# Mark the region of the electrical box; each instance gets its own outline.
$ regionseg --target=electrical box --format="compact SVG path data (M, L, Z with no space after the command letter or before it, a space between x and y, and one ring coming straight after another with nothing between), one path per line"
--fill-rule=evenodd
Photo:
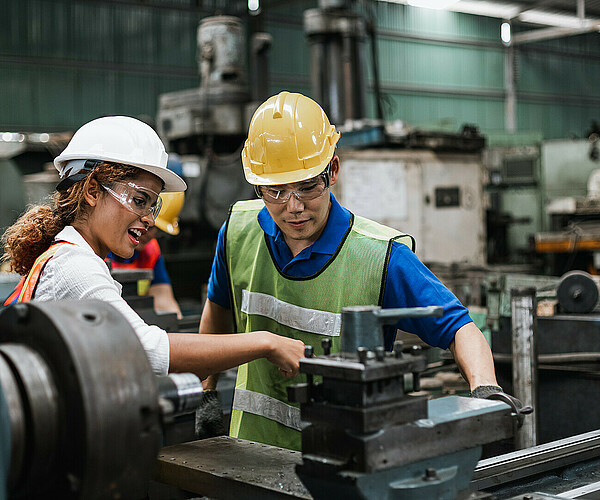
M416 239L416 253L423 262L448 264L460 262L475 265L485 265L485 213L483 201L483 172L479 154L463 154L435 153L429 150L376 150L340 150L341 172L333 191L339 202L354 213L410 234Z

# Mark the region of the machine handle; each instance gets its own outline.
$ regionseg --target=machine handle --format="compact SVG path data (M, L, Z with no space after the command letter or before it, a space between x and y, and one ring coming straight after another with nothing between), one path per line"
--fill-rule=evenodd
M523 425L525 416L530 414L534 411L532 406L523 406L520 400L510 395L503 392L498 392L490 395L485 399L500 401L510 406L517 419L517 424L519 428Z
M374 310L373 313L379 320L383 324L392 324L400 319L410 317L443 317L443 306L428 306L426 307L403 308L387 309L382 309Z

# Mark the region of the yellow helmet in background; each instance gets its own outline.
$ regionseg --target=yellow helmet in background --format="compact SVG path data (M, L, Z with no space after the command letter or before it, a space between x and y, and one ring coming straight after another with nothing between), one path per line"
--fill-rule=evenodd
M178 216L183 206L185 197L183 192L164 192L159 195L162 199L162 206L158 215L155 221L155 226L171 235L178 235L180 231L178 223Z
M325 170L334 155L335 148L341 134L330 123L324 111L315 101L301 94L286 92L281 93L268 99L257 109L252 118L246 142L242 151L242 162L246 180L252 185L274 185L292 183L309 179L318 175Z

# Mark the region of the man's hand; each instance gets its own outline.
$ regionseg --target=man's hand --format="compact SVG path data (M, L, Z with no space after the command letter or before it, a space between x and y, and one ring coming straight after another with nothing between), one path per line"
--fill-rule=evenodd
M533 408L530 406L523 406L523 403L519 399L504 392L500 386L494 385L481 385L472 390L471 397L482 399L497 400L505 403L510 406L517 417L519 427L523 424L524 416L533 412Z
M498 400L509 404L515 412L519 412L523 408L523 404L519 399L504 392L500 386L494 385L480 385L471 391L471 397L481 399Z
M480 385L471 391L471 397L482 399L488 399L488 396L498 393L504 393L503 389L497 385Z
M218 391L211 390L203 393L202 401L196 413L196 417L195 426L198 439L203 439L227 434L225 427L221 401L218 396Z
M287 378L292 378L298 375L299 371L299 360L304 357L304 344L302 341L293 339L268 332L264 332L268 337L268 341L271 346L271 352L266 357L266 359L277 366L281 374Z

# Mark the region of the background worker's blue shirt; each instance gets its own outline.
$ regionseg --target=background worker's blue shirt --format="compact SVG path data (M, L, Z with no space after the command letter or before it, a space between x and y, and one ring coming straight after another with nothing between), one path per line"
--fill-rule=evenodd
M417 335L428 344L446 349L454 337L457 330L471 321L467 310L458 300L416 256L407 246L401 243L393 242L388 267L387 279L382 304L383 308L443 306L445 315L441 318L406 318L400 321L393 327L386 327L385 336L386 349L391 349L394 341L396 328ZM276 264L286 275L296 277L307 277L317 273L334 254L340 242L350 225L351 213L339 204L331 193L332 206L326 226L318 240L294 257L286 243L283 235L265 207L259 212L258 221L262 229L267 235ZM216 251L207 291L208 299L225 308L230 309L229 288L224 257L225 233L225 224L219 231ZM352 279L352 275L349 271L347 279Z

